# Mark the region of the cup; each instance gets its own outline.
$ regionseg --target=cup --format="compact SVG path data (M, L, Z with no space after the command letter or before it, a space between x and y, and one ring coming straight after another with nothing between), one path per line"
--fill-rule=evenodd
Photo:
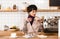
M10 37L14 38L18 37L16 35L16 33L11 33Z

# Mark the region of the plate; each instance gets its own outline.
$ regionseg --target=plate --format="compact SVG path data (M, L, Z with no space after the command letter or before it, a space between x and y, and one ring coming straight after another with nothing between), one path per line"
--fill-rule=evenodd
M47 38L47 36L43 35L37 35L37 37L42 38Z

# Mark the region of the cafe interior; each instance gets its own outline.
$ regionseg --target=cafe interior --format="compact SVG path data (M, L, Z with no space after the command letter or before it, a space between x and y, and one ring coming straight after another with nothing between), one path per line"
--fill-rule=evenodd
M60 4L60 0L0 0L0 39L59 39L60 35L59 33L60 33L59 31L60 27L59 29L60 24L59 26L60 23L59 21L60 19L60 6L59 8ZM22 30L23 26L23 22L26 17L28 16L27 11L26 9L28 8L26 7L30 5L33 4L37 6L38 8L36 15L37 16L40 18L41 23L39 24L41 24L40 28L41 28L37 34L33 35L32 34L32 33L28 34L25 34ZM34 34L35 33L33 33L33 34Z

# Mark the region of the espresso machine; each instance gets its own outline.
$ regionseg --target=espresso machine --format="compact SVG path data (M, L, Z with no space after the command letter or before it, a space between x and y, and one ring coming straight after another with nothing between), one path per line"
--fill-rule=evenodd
M55 17L49 18L47 20L45 19L44 23L43 21L44 32L47 33L51 33L58 32L58 22L59 18L57 16L53 16Z

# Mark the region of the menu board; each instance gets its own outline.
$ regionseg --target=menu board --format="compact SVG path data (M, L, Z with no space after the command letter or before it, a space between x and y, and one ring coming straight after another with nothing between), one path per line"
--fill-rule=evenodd
M50 0L50 4L48 5L53 6L60 6L60 0Z

